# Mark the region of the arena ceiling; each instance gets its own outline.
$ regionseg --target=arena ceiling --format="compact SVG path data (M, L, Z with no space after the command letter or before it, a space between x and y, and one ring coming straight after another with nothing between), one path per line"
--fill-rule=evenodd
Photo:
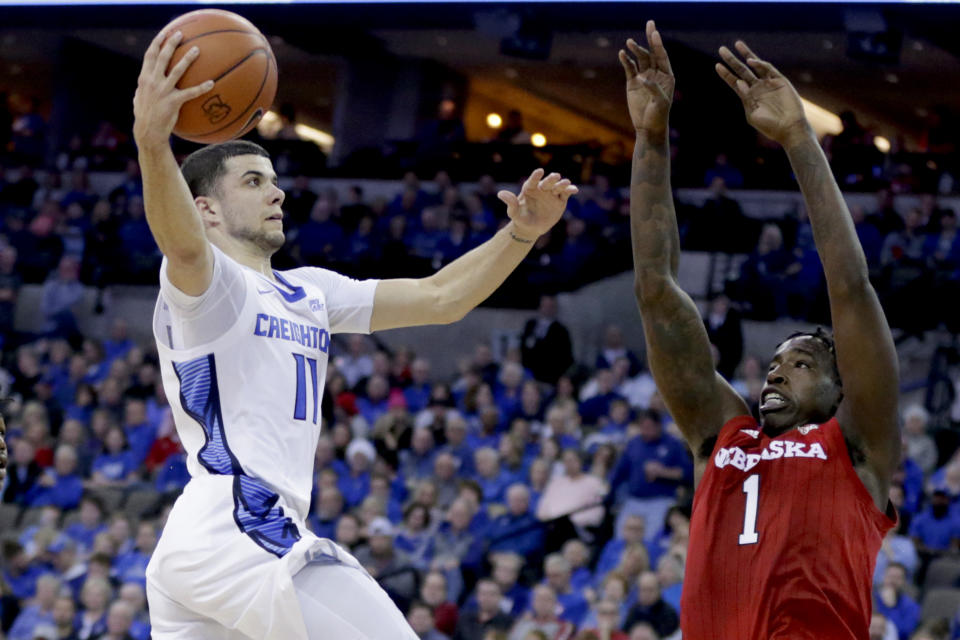
M336 58L390 55L431 59L469 76L513 84L533 94L626 131L630 131L622 99L622 74L614 56L626 37L640 35L646 18L656 18L673 51L682 52L686 67L709 68L717 47L740 36L794 79L803 96L835 112L852 109L886 136L899 129L913 138L923 130L927 113L936 105L960 105L960 41L954 37L960 22L960 6L939 4L800 3L788 4L687 3L485 3L377 4L353 3L244 6L236 8L272 36L284 76L309 78L310 82L281 84L281 98L304 106L307 117L322 125L330 120ZM67 34L138 59L152 32L181 10L169 6L147 7L0 9L0 83L42 82L58 38ZM687 82L715 82L718 94L725 90L719 80L701 76L681 66L677 68L679 89ZM519 34L520 42L535 59L501 53L503 38Z

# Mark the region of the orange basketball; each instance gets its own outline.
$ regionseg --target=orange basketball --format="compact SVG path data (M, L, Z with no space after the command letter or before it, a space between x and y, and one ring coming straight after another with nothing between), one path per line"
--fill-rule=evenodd
M199 54L176 85L182 89L213 79L216 83L211 91L182 105L174 132L178 136L194 142L207 144L224 142L241 136L253 128L273 103L277 87L277 65L269 42L251 22L232 12L214 9L202 9L179 16L166 27L170 35L180 30L183 36L168 65L167 72L194 46L199 47Z

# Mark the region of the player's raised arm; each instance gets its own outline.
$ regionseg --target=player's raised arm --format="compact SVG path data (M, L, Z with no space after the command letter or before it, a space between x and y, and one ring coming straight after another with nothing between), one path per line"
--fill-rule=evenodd
M743 400L715 371L708 337L697 308L691 298L678 286L677 273L680 250L678 229L670 185L668 122L674 91L674 77L662 39L653 22L648 21L646 31L649 50L628 39L629 53L621 49L618 56L626 74L626 91L629 110L636 133L630 192L631 233L635 275L635 293L642 319L650 367L660 393L699 461L711 453L701 450L705 441L716 435L728 419L749 412Z
M189 52L167 73L166 69L181 38L179 31L173 34L161 32L151 43L145 54L133 102L135 119L134 133L142 175L146 218L157 244L168 260L168 276L172 284L188 295L199 295L206 291L212 277L212 253L205 235L202 221L169 144L169 139L183 103L211 90L213 81L181 90L175 84L198 55L196 47Z
M394 279L381 281L377 287L371 321L372 331L401 327L450 323L460 319L494 292L527 255L538 237L547 231L563 216L568 198L578 189L555 172L544 177L543 169L536 169L524 183L519 195L503 190L497 196L506 204L510 222L489 240L454 261L430 277L418 279Z
M743 42L737 42L735 47L746 63L724 46L719 52L726 65L717 63L717 72L742 100L748 121L752 126L784 147L800 185L813 230L816 247L824 268L828 288L837 362L844 393L837 415L844 432L866 455L868 464L880 480L884 505L889 478L899 462L900 440L897 423L898 363L892 336L876 294L869 281L867 263L850 215L827 161L805 116L799 95L789 81L771 64L758 58Z

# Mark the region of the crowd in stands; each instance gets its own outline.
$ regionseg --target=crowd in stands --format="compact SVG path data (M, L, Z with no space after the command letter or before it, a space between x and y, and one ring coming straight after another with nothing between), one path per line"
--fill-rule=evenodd
M579 364L552 297L547 294L519 337L519 346L497 362L489 345L479 344L454 378L438 380L414 346L389 353L361 335L335 340L322 403L324 426L316 451L314 498L307 526L349 549L393 597L423 640L649 640L677 637L692 492L691 459L640 357L625 347L619 327L608 327L597 362ZM160 256L145 222L139 172L126 135L108 123L51 155L45 143L46 125L35 103L14 114L0 111L0 145L8 150L0 182L0 332L10 463L0 505L0 639L149 639L143 574L172 502L189 478L160 378L154 346L133 343L121 318L103 340L81 334L71 310L88 285L156 284ZM275 265L315 264L360 277L420 275L434 271L489 237L506 218L492 175L475 175L469 188L439 170L424 184L410 171L392 199L370 199L356 186L344 197L331 190L313 191L308 176L292 174L285 205L288 240ZM758 187L758 167L777 167L773 151L766 162L735 162L722 154L689 185L710 187L712 194L703 207L678 207L684 248L745 254L736 274L711 300L704 320L716 349L719 370L755 409L763 383L764 361L743 351L740 317L824 319L825 289L806 214L765 223L745 216L725 188ZM825 141L842 186L877 191L876 209L851 211L892 324L914 333L957 321L943 306L931 314L925 305L956 292L960 259L956 212L939 206L935 195L948 172L921 175L910 158L877 154L860 126L850 119L845 133ZM960 639L960 618L921 620L921 604L936 586L959 586L960 514L960 453L932 439L924 408L911 405L903 413L904 458L890 494L901 519L884 541L874 578L875 616L871 639ZM571 288L630 267L628 204L616 171L593 173L557 228L542 237L496 301L509 301L512 288L543 293ZM43 284L41 317L29 333L14 331L14 310L23 284ZM121 176L105 193L90 188L89 171L120 170ZM897 211L893 195L925 192L918 209ZM458 134L448 123L442 135Z
M639 355L625 347L619 326L607 327L596 363L576 363L570 338L551 296L543 296L538 311L526 324L517 346L496 362L488 344L479 344L454 377L436 379L428 362L409 347L388 352L363 335L341 336L334 340L322 407L324 426L316 451L314 495L307 526L349 549L398 603L421 638L435 640L676 639L692 498L692 460ZM17 347L0 373L11 399L6 408L10 462L0 505L0 628L6 640L110 638L144 640L150 636L144 593L145 569L171 504L189 478L160 378L154 346L130 341L124 320L117 319L107 340L85 337L77 344L55 330ZM950 632L943 620L921 625L921 601L927 590L960 581L960 454L937 445L930 433L924 408L910 405L903 414L904 458L890 493L901 519L884 541L875 573L875 609L882 640L960 637L959 618ZM731 382L755 409L764 380L761 360L750 355L732 362Z

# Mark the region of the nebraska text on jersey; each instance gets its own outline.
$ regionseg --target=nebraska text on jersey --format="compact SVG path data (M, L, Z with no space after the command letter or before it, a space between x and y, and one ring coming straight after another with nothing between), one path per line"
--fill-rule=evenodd
M807 444L802 442L779 440L773 440L759 453L746 453L739 447L720 448L714 458L715 467L723 468L729 465L746 472L751 469L762 460L772 460L782 458L816 458L827 461L827 457L820 443Z

